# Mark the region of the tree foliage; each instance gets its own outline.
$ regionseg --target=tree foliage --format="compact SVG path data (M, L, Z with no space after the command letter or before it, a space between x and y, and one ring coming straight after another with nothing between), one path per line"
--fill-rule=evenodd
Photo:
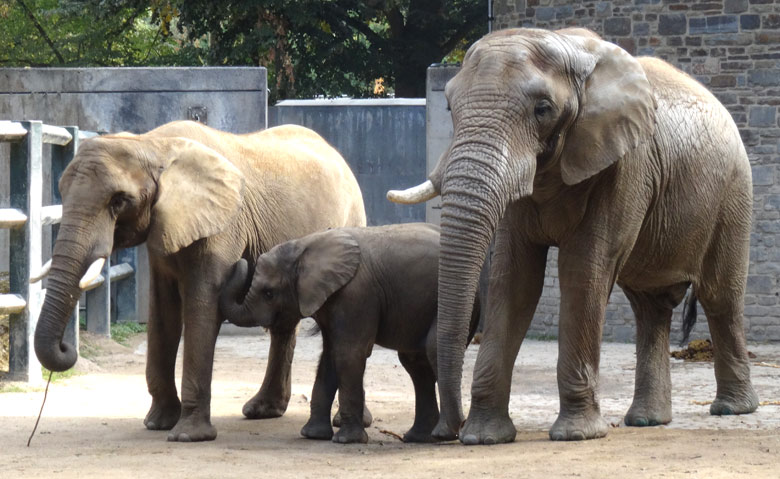
M191 38L207 34L210 39L209 62L215 64L263 64L270 67L273 82L279 97L326 95L370 96L373 79L383 78L387 86L394 88L396 96L424 97L426 68L432 63L439 62L454 49L475 40L486 32L486 14L484 2L476 0L235 0L227 2L214 2L210 0L191 0L178 3L181 14L181 25L187 28Z
M0 50L0 66L122 66L198 64L197 50L190 47L184 36L171 28L177 14L172 4L165 0L10 0L0 3L0 42L5 48Z
M426 68L479 37L486 31L485 3L477 0L229 0L9 0L0 4L0 44L10 46L0 53L0 66L260 65L268 68L272 99L346 95L363 98L391 90L399 97L424 97ZM380 78L387 90L374 90L374 81Z

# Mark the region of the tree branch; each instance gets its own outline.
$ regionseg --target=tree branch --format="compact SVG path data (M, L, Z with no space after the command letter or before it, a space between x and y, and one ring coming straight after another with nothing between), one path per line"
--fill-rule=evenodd
M445 56L450 53L465 36L466 34L478 24L480 20L486 19L486 16L479 12L475 12L472 16L468 17L464 23L450 36L449 40L446 41L440 46Z
M53 42L47 34L40 23L39 23L31 9L25 4L23 0L16 0L22 7L24 9L28 16L49 46L61 64L66 63L63 57L57 49Z

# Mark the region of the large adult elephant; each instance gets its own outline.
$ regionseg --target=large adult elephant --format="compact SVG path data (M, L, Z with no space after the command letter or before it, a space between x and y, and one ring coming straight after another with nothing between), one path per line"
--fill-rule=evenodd
M250 261L276 244L330 227L365 226L366 219L362 197L357 181L342 157L315 132L299 126L287 125L245 135L232 135L192 122L172 122L142 135L114 135L85 140L59 182L63 205L63 217L54 249L46 296L35 333L35 351L42 365L57 372L70 368L77 360L77 351L62 341L63 331L80 292L80 278L89 270L96 271L113 250L147 242L151 272L151 302L148 330L147 384L153 402L144 422L148 429L171 429L168 440L189 441L213 440L217 433L210 421L211 376L215 342L222 321L217 306L219 290L235 262L242 257ZM290 371L295 343L295 328L271 329L271 345L265 380L259 392L243 407L246 417L274 417L283 414L290 397ZM183 328L184 341L182 390L180 402L174 380L174 365Z
M438 378L443 411L435 435L446 440L459 436L464 444L510 442L517 434L507 411L513 365L541 294L549 246L559 247L560 308L558 378L561 411L549 434L554 441L598 438L608 433L597 398L600 341L608 298L616 280L628 297L637 318L637 358L635 397L624 421L635 426L662 424L671 421L671 390L668 351L671 314L691 284L706 313L715 347L716 396L709 411L716 415L748 413L758 406L752 386L742 324L752 206L751 170L739 133L727 110L700 84L661 60L635 57L587 30L510 29L489 34L467 51L461 70L445 87L454 125L454 139L427 182L408 190L388 192L393 201L416 202L442 195L439 294ZM484 255L494 234L495 242L485 329L474 372L471 409L463 428L460 395L463 354L471 305Z

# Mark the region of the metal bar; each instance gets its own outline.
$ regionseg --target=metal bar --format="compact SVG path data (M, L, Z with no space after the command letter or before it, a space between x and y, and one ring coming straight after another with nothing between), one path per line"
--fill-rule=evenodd
M100 135L99 133L90 131L79 131L78 134L78 140L82 140L95 137Z
M53 146L51 158L51 195L52 201L57 206L46 207L43 209L52 208L58 208L59 219L56 223L52 225L52 233L51 237L53 242L55 241L59 230L59 224L62 214L62 200L58 185L63 172L67 166L73 159L78 148L84 132L82 132L75 126L65 127L65 128L74 140L63 146ZM80 339L79 336L79 302L77 302L63 336L63 341L72 345L78 352ZM53 219L54 214L50 215Z
M7 142L11 142L20 141L27 135L27 131L21 123L8 121L0 121L0 141Z
M102 279L101 283L86 292L87 310L86 320L87 330L95 334L106 336L110 337L110 281L105 281L106 276L110 278L110 265L111 261L109 257L105 262L101 275ZM96 278L95 282L101 278Z
M42 174L42 123L34 121L20 123L28 132L23 141L12 143L10 161L10 202L12 207L26 212L28 219L24 226L10 231L10 291L19 294L28 305L24 310L10 315L9 364L9 376L15 379L32 383L40 383L42 379L40 365L33 351L34 332L40 312L41 302L41 283L30 284L31 273L40 271L42 265L41 250L42 233L41 228Z
M42 211L41 216L42 226L57 224L61 221L62 215L62 205L51 205L42 207Z
M59 146L65 145L71 142L73 138L69 132L65 128L43 124L42 127L42 142L48 144L61 145Z
M136 307L137 285L137 277L134 266L136 264L137 252L136 248L130 248L126 249L121 249L115 252L112 259L117 265L112 267L111 272L111 280L113 284L111 288L112 304L111 317L113 322L125 322L138 320Z
M18 313L24 310L27 303L24 298L20 295L16 294L0 294L0 314L7 314Z
M27 220L27 216L23 210L15 208L0 208L0 228L16 228L24 225Z

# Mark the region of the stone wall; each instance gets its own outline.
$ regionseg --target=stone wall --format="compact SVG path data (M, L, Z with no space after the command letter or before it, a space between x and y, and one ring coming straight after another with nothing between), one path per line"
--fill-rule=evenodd
M711 90L730 111L741 132L753 169L754 195L754 221L751 245L751 260L745 309L745 325L749 339L759 341L780 341L780 310L778 306L780 261L780 178L777 171L780 160L780 27L780 0L625 0L574 2L555 0L496 0L494 4L495 29L523 26L554 29L570 26L587 27L633 54L660 57L693 76ZM557 335L558 291L555 254L549 264L545 293L539 306L530 335ZM616 288L609 306L604 335L607 340L629 341L634 339L634 318L627 300ZM705 318L700 317L693 337L708 336ZM680 322L678 312L673 323L673 338L678 337Z

